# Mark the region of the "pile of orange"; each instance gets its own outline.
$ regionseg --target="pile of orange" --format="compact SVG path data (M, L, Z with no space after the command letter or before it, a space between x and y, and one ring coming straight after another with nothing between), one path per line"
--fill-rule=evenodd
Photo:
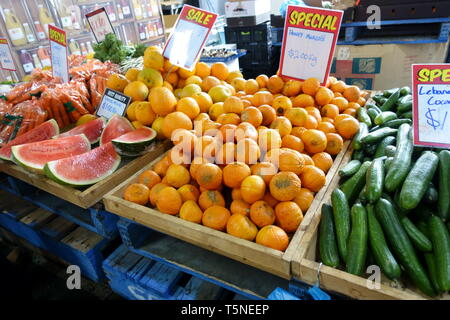
M357 109L365 104L364 93L357 86L350 86L330 76L326 85L322 87L317 79L311 78L303 82L284 79L276 75L269 77L261 75L254 79L245 80L239 71L230 72L222 62L210 66L200 62L192 72L174 67L166 60L160 71L164 80L162 85L151 87L145 102L136 100L134 110L127 112L130 120L143 119L142 125L151 125L158 133L159 139L170 138L175 146L153 168L142 173L137 181L125 190L124 199L153 207L160 211L199 224L282 251L288 247L290 234L296 231L316 194L326 184L326 174L333 164L333 159L341 150L345 140L352 138L359 129L359 122L354 118ZM141 110L147 108L147 114Z

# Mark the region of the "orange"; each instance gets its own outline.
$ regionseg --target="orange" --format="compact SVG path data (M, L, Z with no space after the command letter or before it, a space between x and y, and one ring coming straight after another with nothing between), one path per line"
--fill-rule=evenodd
M308 165L314 166L315 165L314 162L310 156L304 153L302 155L304 159L305 163L305 166Z
M195 223L200 224L202 221L203 213L202 211L196 202L192 200L189 200L184 202L180 209L180 210L179 214L181 219L189 221Z
M276 111L279 116L285 115L285 114L288 110L292 108L292 103L290 99L288 97L284 96L277 96L273 101L272 106Z
M242 200L241 191L240 193L240 188L234 188L231 193L232 199L235 200Z
M125 74L126 79L128 79L130 81L136 81L137 79L138 74L140 71L139 69L135 68L130 68Z
M223 102L217 102L219 103L214 103L210 108L208 113L211 119L212 120L216 120L220 115L225 113L224 110L223 106Z
M306 151L311 154L322 152L326 149L327 143L326 134L321 131L313 129L311 129L304 132L301 138L304 143Z
M235 113L224 113L226 114L221 114L216 120L216 122L220 123L222 125L230 124L237 125L241 122L239 115Z
M360 97L357 101L356 103L360 106L364 106L366 103L366 99L362 97Z
M360 103L354 102L349 102L348 104L348 108L352 108L356 110L360 108L363 105L358 104Z
M193 98L196 100L201 112L203 113L207 113L209 110L209 109L213 104L212 98L206 93L204 92L197 92L192 95L192 99Z
M200 77L203 78L210 76L211 72L211 68L206 63L202 62L198 62L196 65L196 70L195 74Z
M236 140L237 141L238 141L245 138L249 138L256 141L258 140L258 132L255 127L251 124L247 122L243 122L238 125L235 132Z
M306 188L301 188L296 196L293 201L299 206L302 211L302 212L306 213L314 199L314 192Z
M168 160L170 165L174 164L178 164L187 167L188 165L191 161L191 152L189 151L185 153L185 150L182 149L177 147L178 148L172 148L168 153ZM167 177L165 177L165 181L167 181ZM167 171L166 174L167 176Z
M344 119L349 119L353 117L347 114L340 114L334 118L335 126L341 121Z
M217 151L215 158L215 163L218 164L229 164L234 162L235 160L236 146L233 142L228 142L224 144L223 144L221 148Z
M259 87L258 82L254 79L250 79L248 80L247 80L244 87L244 91L248 94L255 94L257 91L258 93Z
M326 86L329 88L335 83L337 82L337 78L333 77L334 76L329 76L327 80L327 82Z
M238 214L233 214L228 220L226 227L227 233L236 237L251 241L255 239L258 231L257 227L245 216Z
M270 192L272 196L276 199L280 201L289 201L294 199L298 192L301 187L301 181L297 175L292 172L279 172L271 179L270 184Z
M289 135L291 134L284 136L282 139L282 146L283 148L287 148L298 151L299 152L303 152L304 149L304 145L301 139L293 135Z
M253 105L253 106L258 107L264 105L272 105L272 103L274 99L273 95L269 92L265 91L259 91L254 94L251 101Z
M285 231L279 227L273 225L269 225L260 229L256 237L256 243L260 244L273 249L281 251L285 251L289 244L289 239Z
M215 137L219 131L221 124L211 120L205 120L202 124L202 134L205 136L210 136Z
M194 157L194 159L192 161L189 169L191 177L194 180L196 180L196 175L197 171L200 166L201 165L207 163L211 163L211 161L202 157Z
M152 110L159 116L165 116L174 111L177 104L177 100L172 92L168 88L164 87L157 87L151 89L149 96L149 100Z
M220 102L224 102L227 98L231 96L232 94L231 90L227 87L223 85L218 85L209 90L208 93L211 97L214 103Z
M307 94L311 96L315 96L320 87L320 83L318 79L314 78L309 78L305 80L302 85L302 89L303 93Z
M272 225L275 221L275 214L273 209L269 204L264 201L255 201L251 206L250 211L250 218L252 222L256 224L259 228L261 228L268 225Z
M279 155L279 170L282 171L287 171L292 172L296 174L300 174L304 165L304 160L300 152L298 152L294 150L286 149L281 149L283 150Z
M359 99L361 94L359 87L352 85L353 86L349 86L344 90L343 94L346 99L350 102L358 102Z
M219 79L215 77L211 76L208 76L204 78L202 82L201 87L203 91L207 92L214 87L219 85L221 84Z
M238 141L236 148L235 159L236 157L237 161L243 162L247 164L252 164L256 163L260 156L260 149L258 145L254 140L249 138L245 138Z
M321 153L317 153L312 156L312 160L314 161L315 166L322 170L326 174L333 164L333 160L329 153L325 152L319 152Z
M238 78L234 78L231 82L232 87L233 86L235 90L241 92L241 91L244 92L246 80L240 77L236 77Z
M333 104L325 104L321 109L321 114L323 117L327 117L333 119L337 116L339 115L340 111L339 107L337 105Z
M290 233L295 232L303 220L303 216L302 211L296 203L292 201L287 201L285 202L281 202L276 205L275 210L275 214L276 218L275 221L278 226L282 228L285 232Z
M340 81L336 81L333 85L332 83L331 89L334 93L335 92L343 93L347 87L347 86L344 81L338 80Z
M225 202L224 198L220 192L216 190L211 190L207 191L204 191L200 194L198 202L202 210L205 210L213 206L220 206L224 207L225 206Z
M176 129L172 134L171 140L172 142L186 153L190 153L194 150L195 142L197 138L194 132L191 131L186 129Z
M182 199L180 195L175 188L171 187L166 187L160 191L157 196L156 205L159 211L172 215L178 214L180 209L182 205Z
M301 92L302 82L293 80L288 80L284 85L282 92L282 94L286 96L291 97L297 96Z
M227 65L222 62L216 62L218 63L214 63L211 67L211 75L219 79L220 80L226 80L229 74L229 71Z
M258 75L256 78L256 82L257 81L260 88L266 88L267 84L269 79L267 75L263 74L262 75Z
M215 156L217 149L218 151L220 141L211 136L203 136L198 138L197 138L194 145L194 154L197 156L202 156L205 158L212 158Z
M226 113L234 113L240 115L244 109L244 107L243 103L240 98L234 96L230 96L232 97L229 97L225 100L223 106L225 114Z
M115 73L110 76L109 76L105 85L109 88L117 91L122 92L125 88L130 82L127 77L120 74Z
M322 118L319 109L315 107L306 107L305 109L309 115L311 115L315 117L318 123L322 121Z
M327 143L326 152L330 154L331 155L335 155L339 154L343 147L343 141L342 137L338 134L334 133L329 133L326 135L327 141Z
M336 97L331 100L330 104L336 105L338 107L339 111L339 112L343 112L344 110L348 108L349 102L343 97Z
M272 94L280 93L282 90L284 86L284 82L282 78L276 75L274 75L270 77L267 83L267 87Z
M295 108L288 109L285 114L285 117L288 118L292 125L297 126L303 126L305 123L307 119L308 113L306 109L298 107L293 107Z
M278 172L278 170L274 164L269 162L261 162L255 164L251 166L251 174L253 175L257 175L261 177L268 186L270 182L270 181L274 175Z
M323 106L331 102L334 96L333 92L329 89L324 87L320 87L316 93L315 96L315 100L319 106Z
M302 186L314 192L318 192L324 186L326 182L326 178L325 174L322 170L315 166L312 166L308 165L304 167L300 176Z
M135 105L134 110L134 114L137 121L139 121L142 125L147 126L151 125L156 118L156 114L153 111L149 102L133 102Z
M293 107L295 107L304 108L310 106L314 106L315 102L313 96L306 94L301 94L294 98L293 103Z
M155 185L161 182L161 178L160 177L155 171L151 170L145 170L139 175L138 180L139 183L145 185L150 189Z
M161 87L163 84L164 80L161 73L155 69L151 68L145 68L138 73L137 81L139 81L143 83L150 89L154 87Z
M167 73L163 74L163 80L169 83L173 86L177 86L179 79L178 73L174 72L170 72L172 73Z
M270 193L271 192L266 192L265 197L264 195L263 201L265 201L270 207L274 208L279 202L278 200L273 197Z
M261 124L265 126L270 126L273 121L274 121L276 117L276 113L274 109L271 106L267 105L262 105L258 107L258 110L261 112L263 119Z
M177 72L179 68L179 67L176 66L171 64L169 60L168 59L164 59L164 63L163 70L166 72Z
M251 175L251 171L247 164L240 162L234 162L227 165L223 170L223 182L227 187L234 188L239 188L243 180L247 177Z
M328 122L334 125L334 119L327 117L322 117L322 122Z
M179 75L182 79L186 79L190 77L191 76L195 75L196 69L195 71L195 67L193 71L189 71L189 70L182 68L180 68L177 70Z
M167 170L166 174L167 182L171 185L176 188L179 188L184 185L190 182L190 174L188 170L183 166L178 164L171 164Z
M149 189L146 185L139 183L135 183L130 185L125 189L124 194L124 199L128 201L142 205L146 205L148 203L149 199L150 190Z
M234 142L235 138L235 133L237 126L233 124L225 124L220 127L220 132L222 136L222 139L224 143L229 142Z
M199 86L201 86L202 82L202 78L198 77L200 76L193 75L193 76L188 77L185 82L186 87L187 86L191 84L195 84Z
M264 196L266 186L264 180L260 176L252 175L245 178L242 182L240 189L241 189L241 193L243 200L250 204L251 204L263 198Z
M211 163L201 164L197 170L196 175L196 180L199 185L204 188L208 190L215 190L219 188L222 183L222 170L216 165Z
M246 216L248 216L250 213L250 204L249 204L244 201L240 199L236 200L233 200L230 206L230 210L232 214L240 214Z
M318 125L318 121L317 118L310 114L308 114L306 118L306 120L304 124L304 127L308 129L317 129Z
M273 129L262 129L264 130L260 130L259 135L258 141L259 147L262 151L267 151L276 148L280 148L282 143L282 140L280 134L277 130Z
M280 116L281 117L277 117L272 123L270 127L271 129L275 129L279 131L281 137L283 137L291 132L292 128L292 124L291 123L286 117Z
M228 221L231 215L228 209L225 208L220 206L212 206L210 207L204 211L203 215L202 220L203 225L221 231L225 230Z
M352 108L347 108L344 112L344 114L347 114L352 116L353 117L357 116L356 115L356 110Z
M291 135L295 136L301 139L302 136L304 132L308 130L304 127L293 127L292 132L291 130Z
M317 127L317 130L319 130L327 134L328 133L332 133L336 132L336 130L333 124L329 122L320 122Z
M164 69L163 68L165 63L164 62L164 58L162 54L162 50L157 47L153 46L147 48L144 53L144 64L145 68L152 68L156 70Z
M229 84L231 84L232 80L236 78L241 78L243 77L242 73L238 70L234 70L236 71L231 71L228 76L226 80L225 81Z
M168 158L168 156L166 156L156 163L153 169L157 174L161 177L165 176L167 170L170 165Z
M359 128L359 124L358 120L357 120L352 117L349 118L345 119L344 119L336 123L336 128L338 133L345 139L350 139L358 132Z
M160 191L165 188L169 186L168 185L164 183L159 183L155 185L150 189L149 199L152 206L156 206L156 201Z
M188 97L186 97L179 100L176 107L176 111L182 112L185 114L192 120L200 114L200 108L197 102L194 98Z
M191 200L197 202L200 194L198 188L193 185L189 184L186 184L182 186L177 190L182 198L182 201L185 202Z
M144 101L148 98L149 91L148 87L143 83L139 81L133 81L128 84L124 89L124 94L131 97L132 101Z
M162 131L166 137L170 139L174 130L181 128L187 129L188 130L192 130L193 128L192 122L190 118L185 114L181 112L177 111L169 114L165 117L163 122L162 125Z
M241 114L241 121L243 122L247 122L254 126L256 128L262 124L263 120L263 116L261 112L258 108L251 106L244 109Z

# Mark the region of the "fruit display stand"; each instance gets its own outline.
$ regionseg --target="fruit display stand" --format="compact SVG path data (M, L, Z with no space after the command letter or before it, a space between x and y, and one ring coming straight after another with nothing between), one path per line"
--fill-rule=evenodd
M119 183L130 176L164 152L169 146L169 141L156 142L146 154L137 158L130 160L123 160L121 165L117 171L105 179L83 190L80 190L59 184L51 180L44 176L33 173L17 165L5 162L0 162L0 171L27 183L39 189L43 190L77 206L86 209L91 207L98 202L101 201L103 196Z
M124 200L123 195L125 188L136 181L140 173L150 168L161 159L164 155L149 164L118 186L105 196L103 201L108 211L148 227L206 249L287 279L291 278L291 269L290 262L307 227L313 219L322 199L339 168L341 161L348 150L349 142L346 142L341 152L336 158L332 167L327 174L325 186L317 194L299 227L292 238L289 247L283 252L266 247L204 226L195 224L167 214L161 213L156 210Z

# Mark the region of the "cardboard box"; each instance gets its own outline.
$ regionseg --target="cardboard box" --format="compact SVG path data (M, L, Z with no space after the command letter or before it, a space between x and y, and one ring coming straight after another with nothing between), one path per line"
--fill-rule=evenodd
M227 18L234 18L256 16L263 15L268 13L270 17L271 6L271 2L266 0L230 0L225 3L225 14Z
M411 65L422 63L442 63L446 61L448 47L448 43L406 44L391 44L363 45L359 46L349 45L337 45L335 51L335 55L331 69L330 74L344 81L348 84L354 84L364 89L373 90L382 90L405 86L411 86Z

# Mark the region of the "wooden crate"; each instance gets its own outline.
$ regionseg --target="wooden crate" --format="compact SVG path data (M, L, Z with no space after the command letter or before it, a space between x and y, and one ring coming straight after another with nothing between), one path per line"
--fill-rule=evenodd
M113 188L163 153L169 148L170 141L156 142L149 152L142 156L129 161L123 160L121 165L118 170L108 177L92 186L83 190L79 190L71 187L62 185L54 181L49 179L45 176L30 172L23 168L10 162L0 161L0 171L25 182L85 209L89 208L101 200L103 196Z
M123 200L123 192L128 185L135 182L140 173L152 167L162 156L148 165L118 186L104 197L104 202L107 210L128 219L135 221L140 224L222 255L252 266L287 279L291 279L291 268L290 263L300 241L313 218L329 185L337 171L343 158L347 151L350 142L346 142L341 152L336 158L332 167L328 172L326 185L316 195L300 226L293 236L289 245L285 252L278 251L210 228L183 220L177 217L161 213L156 210Z
M368 279L350 274L345 271L322 265L320 269L320 283L322 288L326 290L342 294L356 299L373 300L415 300L430 299L430 297L421 294L419 290L408 288L407 283L393 282L386 278L382 274L379 288L375 289L370 289L368 285ZM293 276L309 284L313 284L317 283L319 266L318 243L318 233L321 215L321 205L316 207L316 211L313 218L300 242L298 248L295 252L291 264ZM328 189L321 202L331 204L331 194L335 188L339 187L339 177L337 174L334 179L330 184ZM351 160L351 147L348 152L344 157L340 165L343 166ZM446 294L438 298L446 300L450 299L450 295Z

